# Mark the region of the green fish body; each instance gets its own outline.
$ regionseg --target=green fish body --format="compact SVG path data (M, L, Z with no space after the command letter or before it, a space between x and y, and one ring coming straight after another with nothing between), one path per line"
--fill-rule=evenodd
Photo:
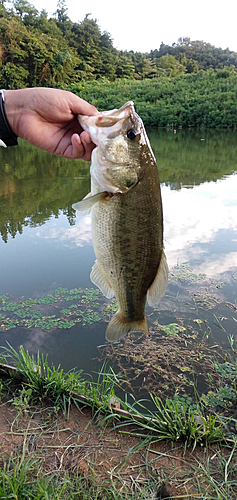
M91 173L91 194L73 207L80 212L91 208L92 218L92 236L96 260L91 273L91 279L108 298L116 297L119 308L107 327L106 338L110 341L116 341L130 331L149 333L145 315L145 307L146 301L153 306L157 304L164 293L167 285L168 269L163 247L163 220L162 205L157 165L141 119L134 110L133 103L128 102L121 109L102 113L96 117L80 117L80 123L89 133L97 146L92 154Z

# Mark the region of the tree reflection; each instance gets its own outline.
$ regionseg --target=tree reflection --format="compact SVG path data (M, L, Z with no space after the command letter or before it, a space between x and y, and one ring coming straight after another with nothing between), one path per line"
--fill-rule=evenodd
M0 150L0 232L3 240L7 242L8 236L15 237L17 233L22 233L24 226L35 227L43 224L53 216L57 218L61 211L67 218L70 225L74 225L75 215L72 204L83 198L90 191L89 163L81 160L69 160L51 155L20 140L19 147ZM149 133L151 144L157 160L161 183L168 185L173 189L178 190L184 186L189 187L210 181L216 181L225 175L229 175L237 169L237 132L218 132L214 131L178 130L176 134L171 131L153 131Z
M22 233L24 226L34 227L43 224L53 216L57 218L61 211L65 214L70 224L74 225L75 213L71 205L86 195L90 187L89 163L78 160L66 160L49 154L22 142L19 147L0 151L0 232L3 240L7 243L8 235L15 237L17 233Z

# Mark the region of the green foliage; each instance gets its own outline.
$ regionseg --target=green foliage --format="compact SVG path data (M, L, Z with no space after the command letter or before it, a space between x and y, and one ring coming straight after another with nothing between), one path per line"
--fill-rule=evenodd
M66 0L58 0L56 11L53 18L48 19L46 10L39 11L26 0L14 0L13 7L7 9L2 1L0 8L0 28L1 58L2 68L0 72L1 85L8 88L13 88L37 85L56 86L68 83L72 84L83 80L95 80L104 78L108 81L113 81L117 79L133 79L138 80L146 78L152 79L162 77L176 77L185 73L192 74L212 69L219 72L219 78L226 78L225 74L235 73L237 65L237 54L228 49L223 50L201 41L192 41L188 38L181 38L171 46L161 44L159 48L146 53L130 51L120 51L114 48L110 34L106 31L102 32L95 19L91 19L88 13L81 22L73 22L68 18Z
M157 481L149 485L150 484L140 485L140 480L138 483L138 492L134 492L129 486L119 491L113 480L101 482L95 477L93 481L93 470L87 478L78 473L74 467L73 471L63 467L62 470L57 470L45 473L44 462L42 458L33 453L27 457L27 444L22 450L18 450L16 457L12 452L9 457L5 457L1 460L0 477L0 498L4 499L33 500L103 500L146 500L151 497L150 486L157 487Z
M213 408L219 407L224 408L230 408L232 405L232 401L237 399L236 398L236 392L233 388L226 385L225 386L217 388L216 391L210 391L202 396L202 400L206 407Z
M121 105L128 100L134 100L137 110L147 126L172 127L227 128L237 128L237 54L228 50L223 50L201 41L192 41L188 38L183 38L171 46L161 44L160 48L146 54L130 51L119 51L113 47L111 36L107 31L101 32L96 20L92 19L87 14L83 22L73 23L67 15L67 8L65 0L58 1L55 17L48 19L46 11L38 12L27 0L15 0L13 9L8 10L2 5L0 12L0 32L1 54L0 77L1 86L5 88L17 88L31 86L60 86L76 93L101 109L110 109Z
M131 447L120 468L132 454L143 449L145 458L144 466L148 467L147 452L159 455L159 464L162 456L169 457L169 453L152 445L161 440L170 440L178 445L178 449L184 450L189 446L204 445L206 460L201 457L200 448L191 463L192 485L197 484L200 498L208 500L216 498L225 500L236 497L236 469L235 465L236 439L234 435L226 442L224 427L217 414L207 415L201 403L192 404L192 399L187 395L179 396L163 401L153 394L150 395L149 406L153 403L153 410L148 410L143 400L137 401L130 395L131 404L127 400L123 403L115 394L115 389L121 386L121 380L110 368L107 372L106 365L102 367L96 382L85 380L80 372L71 371L66 373L60 368L50 367L46 359L38 353L37 357L31 356L22 346L18 353L10 346L5 350L7 359L14 362L23 377L21 390L15 393L12 401L19 415L24 417L24 413L30 411L30 405L39 402L44 409L43 402L50 403L57 415L59 411L63 411L65 418L69 416L70 407L73 402L79 408L81 404L88 404L94 416L100 415L99 423L101 430L100 438L103 442L103 426L112 420L111 432L117 429L130 436L129 428L131 424L132 436L141 438L139 442ZM30 453L27 439L29 430L36 431L27 425L23 446L17 453L2 457L0 472L0 498L23 498L40 500L51 498L68 500L72 498L84 499L95 498L108 500L131 499L143 500L153 497L153 492L160 491L160 479L155 468L155 490L153 484L147 483L134 494L129 482L130 491L123 487L121 497L114 481L106 481L106 488L101 484L93 481L93 475L79 476L70 469L70 479L64 466L61 471L44 473L42 458L39 454ZM172 458L177 458L174 445L172 445ZM113 406L114 402L119 403L124 411ZM207 444L218 443L216 447L208 449ZM185 468L185 483L187 483L188 472ZM182 471L185 464L185 452L182 461ZM138 485L143 485L141 477ZM162 483L165 478L162 473ZM77 448L81 447L80 441Z
M7 62L2 68L1 73L1 78L3 83L6 88L15 89L17 89L23 86L28 86L27 83L27 79L29 75L29 72L25 68L17 66L17 65L11 62Z
M203 394L201 398L206 407L211 408L218 408L216 407L227 409L232 407L236 405L237 397L237 363L236 359L232 359L231 356L229 360L222 363L216 362L214 364L214 368L217 373L221 375L222 381L221 385L218 387L215 386L210 379L211 390L209 390L207 394Z
M4 348L7 357L12 361L23 376L27 391L20 392L20 409L24 400L28 406L31 397L39 400L47 398L53 403L55 408L63 411L65 416L68 415L72 403L78 405L79 402L86 403L92 408L93 414L100 412L105 413L105 421L115 417L117 411L110 408L115 396L115 388L120 386L121 381L111 368L106 372L106 366L102 367L96 382L87 381L82 376L82 371L78 372L72 371L65 373L61 367L50 367L46 358L38 353L36 358L32 356L21 346L18 353L9 344L8 348ZM186 445L192 444L195 448L197 443L220 442L224 439L223 430L223 424L218 423L218 415L205 415L203 406L191 405L188 397L180 397L172 400L167 398L164 402L154 394L150 394L150 399L155 409L147 410L142 401L137 401L131 395L133 402L123 402L117 398L120 404L129 414L125 415L125 422L117 426L132 424L137 424L144 434L138 431L136 435L146 438L151 441L166 439L174 441L184 441Z
M160 324L160 329L166 333L166 335L174 335L174 336L186 330L186 328L182 327L182 326L175 323L170 323L172 324L161 326Z
M193 273L193 271L192 267L186 264L177 264L176 266L172 268L172 272L170 272L170 278L174 280L182 280L190 282L195 282L205 280L206 276L205 274L198 274Z
M13 404L13 405L17 411L18 414L23 414L27 413L30 406L30 402L32 398L32 390L31 388L27 388L23 386L18 393L15 393L13 398L9 402Z
M185 66L178 61L174 56L167 54L165 55L160 57L157 63L157 68L159 76L164 76L173 77L185 73Z
M132 98L136 106L136 110L143 120L146 126L154 127L154 126L171 128L186 127L230 129L237 127L237 73L228 72L222 79L217 71L209 70L209 71L190 74L181 74L172 78L166 76L139 81L125 80L117 80L113 83L101 82L86 82L68 86L67 89L76 93L96 106L99 110L117 108Z
M12 498L19 499L25 499L36 498L34 494L35 490L35 481L32 476L33 474L37 475L38 463L37 457L30 459L26 457L24 452L22 455L15 458L11 454L8 459L4 458L2 467L0 470L0 497L8 499ZM37 496L38 499L46 497L40 496L42 497Z

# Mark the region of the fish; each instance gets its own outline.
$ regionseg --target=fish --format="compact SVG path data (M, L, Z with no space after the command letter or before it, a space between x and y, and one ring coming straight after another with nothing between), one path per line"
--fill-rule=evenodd
M88 132L96 147L92 153L90 170L91 176L91 192L81 201L72 206L79 214L91 212L92 230L92 238L96 260L91 270L90 279L109 300L115 296L118 305L118 310L109 322L106 332L106 339L111 342L117 341L130 332L138 332L149 334L145 311L146 302L153 307L157 305L166 290L168 278L168 266L163 243L163 210L157 164L142 120L135 110L134 103L130 100L120 108L102 112L95 116L77 116L82 128Z

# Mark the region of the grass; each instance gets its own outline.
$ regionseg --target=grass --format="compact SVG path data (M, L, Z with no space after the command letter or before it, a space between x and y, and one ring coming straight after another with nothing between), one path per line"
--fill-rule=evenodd
M230 450L227 456L225 458L219 451L217 454L217 466L213 473L210 461L211 461L210 456L207 460L205 464L197 463L197 467L194 467L194 471L200 473L200 472L208 491L207 495L202 496L202 500L228 500L234 497L237 488L236 461L232 459L236 455L237 439L235 439L233 445ZM203 495L203 486L201 486L199 481L197 481L199 489L199 493Z
M191 445L195 447L197 443L220 442L225 439L223 431L224 425L217 414L208 414L203 400L198 399L196 404L191 404L190 398L176 396L173 400L168 398L164 400L151 392L149 404L152 403L153 409L147 411L147 401L138 401L130 394L131 404L126 397L124 402L116 396L116 389L121 387L121 379L116 375L111 367L106 372L106 365L103 365L96 381L86 380L83 376L83 371L73 371L66 372L60 367L49 366L47 358L38 353L36 358L21 346L18 352L8 344L8 347L3 348L7 360L14 363L23 378L23 384L18 398L13 398L14 406L25 407L31 401L35 402L50 401L56 411L62 411L66 419L69 414L71 405L75 404L78 408L81 404L86 404L91 408L94 415L102 412L105 421L120 417L113 408L113 402L117 401L123 410L127 413L123 422L117 425L136 425L140 429L136 435L145 438L149 434L156 440L168 439L175 442L180 441L184 442L186 446ZM235 373L228 364L225 370L217 363L218 368L232 379ZM146 433L141 435L141 428Z
M35 499L79 499L118 500L122 499L151 500L158 498L169 498L173 496L172 475L178 471L174 466L176 458L170 458L173 464L172 469L164 465L160 474L159 461L164 454L156 447L159 442L173 443L170 449L174 456L176 448L182 450L183 461L189 469L188 476L174 477L178 484L182 484L183 492L179 498L209 500L220 499L224 500L235 499L237 494L236 467L236 455L237 441L234 435L226 439L225 425L218 415L208 414L204 405L198 401L194 406L188 396L162 400L154 394L150 394L150 402L154 405L152 410L147 409L147 401L137 401L131 395L124 401L116 397L120 410L111 404L115 399L116 389L120 384L120 378L112 371L103 366L96 382L84 379L82 372L65 372L60 368L50 367L45 356L31 356L22 346L18 352L9 345L5 350L5 356L1 361L15 364L22 377L20 385L13 377L10 385L6 372L2 382L2 394L7 391L13 391L11 401L17 415L15 422L23 421L23 428L17 423L17 435L22 435L23 439L22 447L0 459L0 498ZM136 445L130 446L118 469L112 468L109 476L101 482L95 477L94 465L87 463L85 475L74 466L64 467L63 457L68 449L77 450L81 458L81 447L79 434L74 445L60 443L61 449L59 459L60 464L55 473L55 465L51 465L46 475L44 462L36 444L34 453L30 444L42 438L43 432L47 427L47 417L40 429L36 430L35 416L26 426L27 420L32 411L32 404L49 405L51 414L59 415L61 411L68 422L74 406L81 412L82 407L86 404L91 413L94 422L102 440L99 447L103 448L104 432L117 433L116 438L110 437L115 443L119 435L136 438ZM138 465L132 465L137 476L131 481L131 474L126 467L130 459L138 453L142 454ZM221 367L223 377L234 377L235 373L229 365L225 369ZM185 452L193 453L197 451L197 457L192 464L185 460ZM186 487L186 483L195 484L195 495L193 496ZM200 452L211 448L206 460L200 459ZM53 441L51 448L57 448ZM70 463L74 463L72 453ZM46 449L49 443L45 440Z
M89 498L105 500L122 499L127 497L119 494L114 488L106 488L80 477L76 475L72 479L69 475L65 473L58 477L58 474L52 474L46 478L42 474L38 473L41 465L36 457L32 459L27 458L23 455L19 454L15 457L11 456L3 460L3 465L0 471L0 498L5 499L9 499L28 500L32 499L37 500L69 500L73 499L78 500L88 500Z
M120 385L119 377L115 374L111 368L106 372L104 366L99 374L96 382L84 379L81 372L72 371L67 373L60 367L50 367L46 358L38 353L37 357L32 356L21 346L18 352L9 345L4 350L6 354L6 358L15 364L17 368L22 375L24 380L23 388L20 394L19 406L26 404L27 400L40 401L50 401L56 410L61 410L66 418L69 414L72 403L78 407L81 403L86 404L91 407L93 414L101 412L105 415L104 419L107 421L118 417L111 404L115 398L116 387ZM156 439L169 439L173 441L183 441L186 446L191 444L195 447L197 443L220 442L224 439L223 424L218 421L218 415L210 415L204 416L204 406L195 405L193 408L183 399L173 401L167 398L164 402L154 394L150 394L150 400L153 404L154 409L148 412L142 401L137 401L131 396L133 402L123 401L116 397L124 411L128 413L125 419L125 424L135 424L147 434L136 433L140 436L145 437L150 433Z
M225 440L223 432L223 423L218 422L218 415L204 415L204 407L200 407L197 403L195 409L189 407L185 401L181 400L171 400L167 398L164 402L156 396L152 394L150 396L156 410L151 411L147 411L147 409L142 403L134 400L134 404L126 403L125 407L129 411L131 418L127 420L126 425L136 423L138 430L134 433L139 437L145 439L151 443L160 440L168 439L173 442L180 442L184 443L185 448L190 445L194 448L199 444L205 445L216 442L220 443ZM119 427L125 426L125 423L120 423Z
M18 352L9 345L3 348L7 360L14 363L24 380L24 384L27 388L29 398L34 401L51 401L54 406L55 410L63 411L65 417L69 414L71 405L74 404L78 407L80 403L89 405L92 409L93 413L100 410L111 412L110 403L111 399L115 396L115 384L119 381L111 368L107 373L102 371L98 376L96 383L90 380L86 380L82 375L82 371L70 371L66 373L59 365L58 367L50 366L47 360L47 356L41 355L38 353L36 358L32 356L21 346Z

